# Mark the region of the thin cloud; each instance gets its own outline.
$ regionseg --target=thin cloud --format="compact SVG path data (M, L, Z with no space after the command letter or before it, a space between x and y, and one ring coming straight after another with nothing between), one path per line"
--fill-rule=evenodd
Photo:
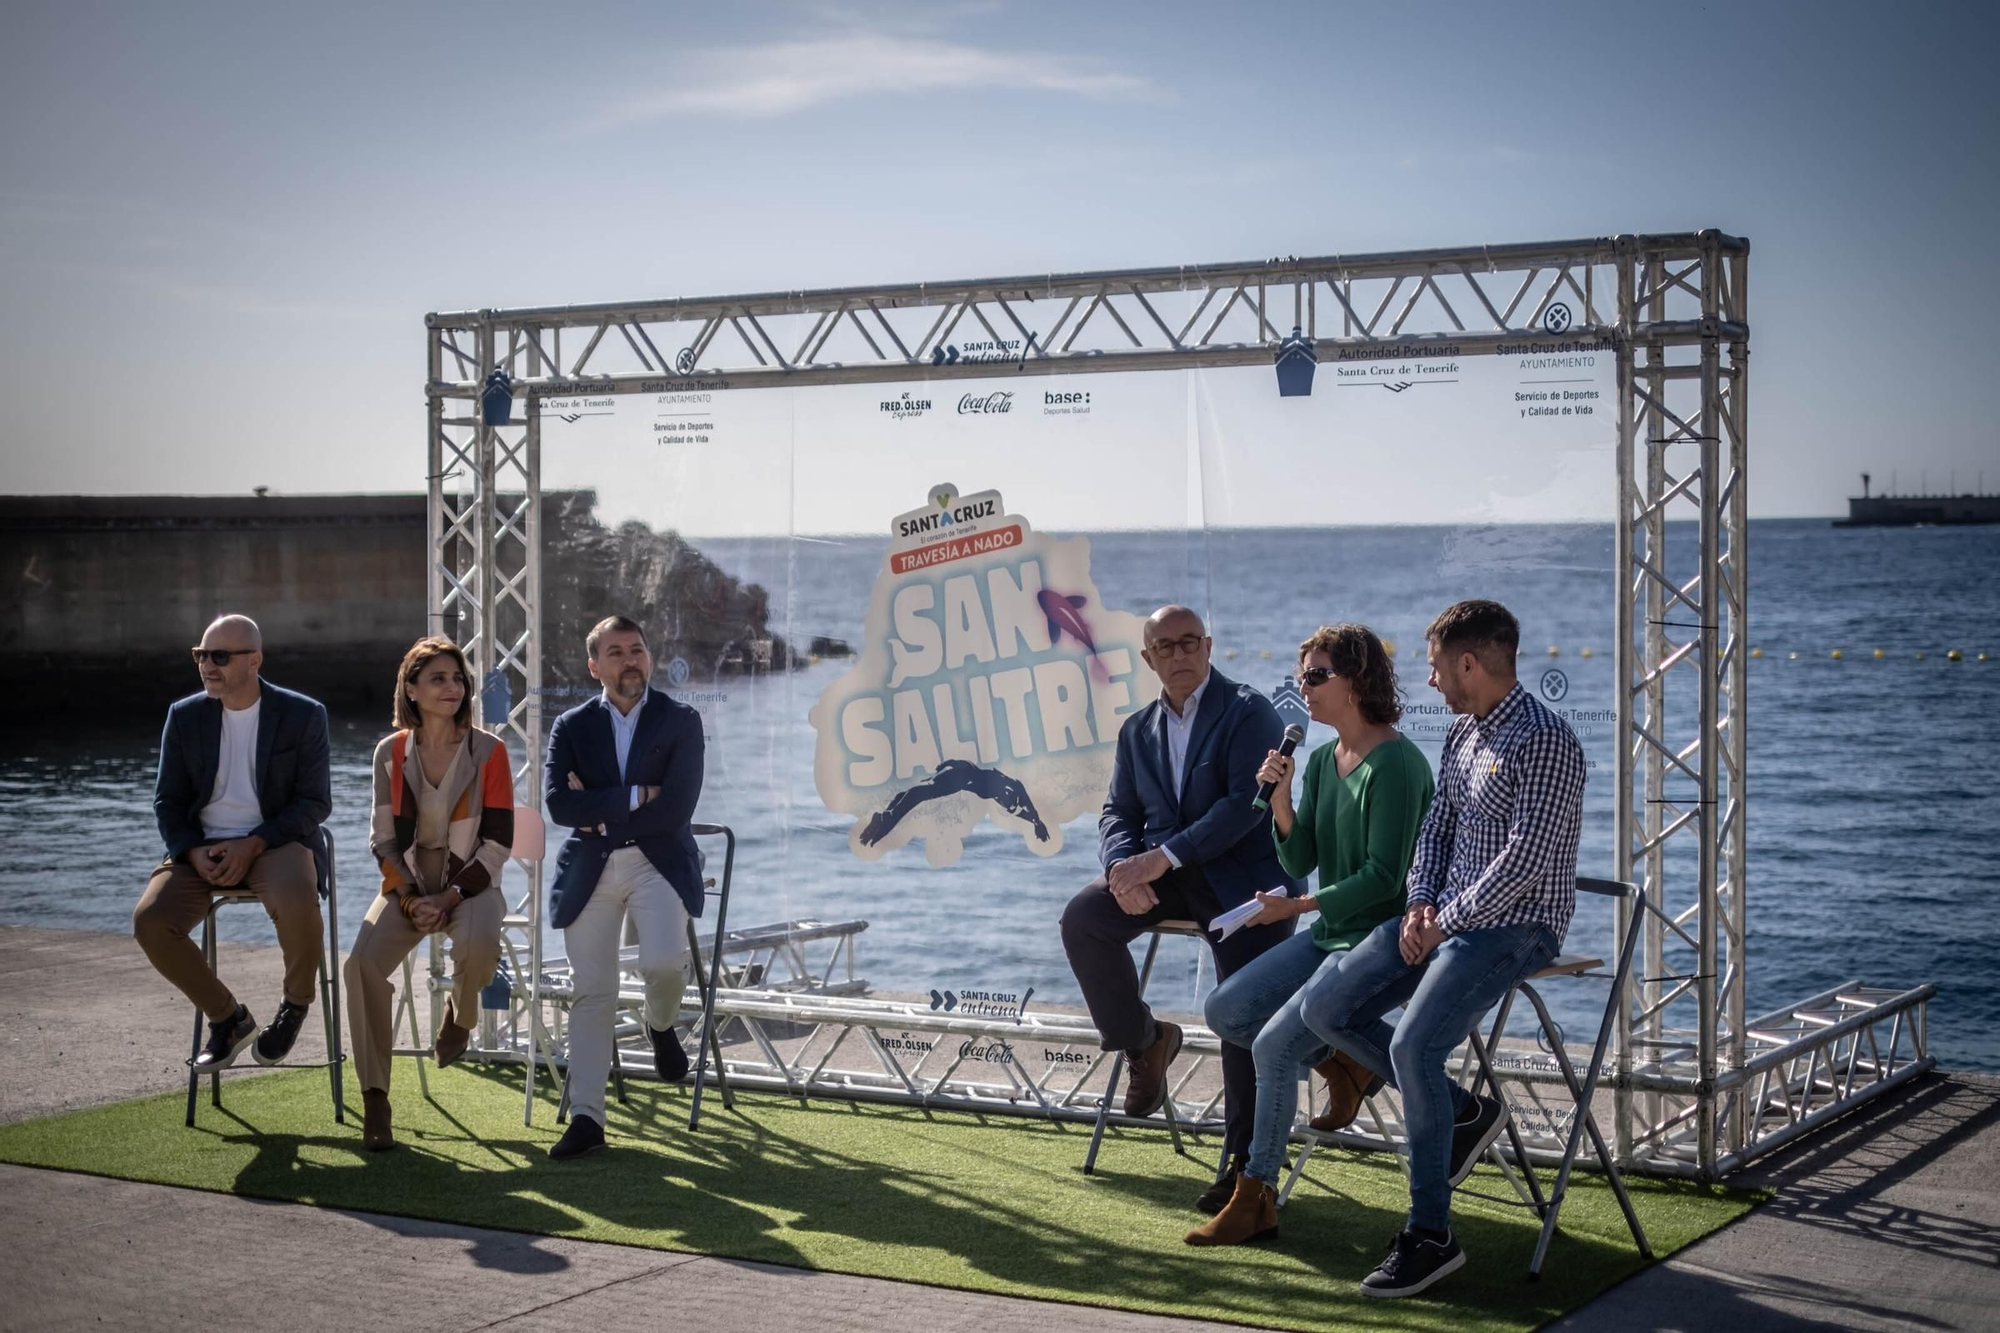
M597 119L591 128L608 129L674 116L705 115L750 118L782 117L842 99L889 94L911 94L991 88L1061 94L1101 101L1158 100L1165 94L1156 83L1098 60L1051 56L1042 52L991 50L936 40L882 35L861 35L718 49L696 53L672 78L673 86L626 99Z

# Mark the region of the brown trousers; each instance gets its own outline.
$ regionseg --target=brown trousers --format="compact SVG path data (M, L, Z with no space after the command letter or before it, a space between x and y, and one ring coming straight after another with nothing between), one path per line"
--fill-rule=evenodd
M343 969L351 1041L357 1075L364 1090L388 1091L393 1047L394 991L390 979L424 936L405 914L395 896L378 895L368 910ZM500 937L506 906L500 886L494 885L460 903L447 919L443 932L450 941L454 974L451 994L455 1021L470 1028L478 1019L481 990L493 979L501 952Z
M215 890L190 866L169 859L157 866L133 914L133 935L156 970L200 1008L210 1021L223 1021L235 1011L238 999L205 962L199 944L191 937L205 917ZM324 928L311 849L298 842L270 849L256 858L237 888L252 891L276 927L284 965L283 999L307 1007L313 1002Z

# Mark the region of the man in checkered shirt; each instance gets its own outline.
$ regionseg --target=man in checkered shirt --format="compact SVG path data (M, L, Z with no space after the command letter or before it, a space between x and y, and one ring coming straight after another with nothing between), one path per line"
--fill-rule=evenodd
M1497 602L1461 601L1440 614L1427 631L1432 684L1455 715L1444 744L1435 799L1419 834L1403 919L1387 922L1309 984L1301 1012L1309 1027L1401 1092L1410 1157L1411 1211L1382 1264L1362 1282L1365 1296L1412 1296L1465 1263L1449 1222L1449 1198L1505 1126L1501 1102L1465 1092L1445 1072L1450 1052L1520 979L1541 969L1557 954L1573 912L1585 758L1569 725L1526 692L1515 679L1518 622ZM1384 1017L1399 1005L1406 1011L1393 1028Z

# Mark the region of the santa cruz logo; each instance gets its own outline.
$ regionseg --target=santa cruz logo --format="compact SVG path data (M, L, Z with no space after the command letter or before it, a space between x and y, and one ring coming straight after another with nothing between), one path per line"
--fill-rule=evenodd
M1010 391L996 391L985 395L964 394L958 402L957 411L959 415L985 415L1011 413L1014 394Z

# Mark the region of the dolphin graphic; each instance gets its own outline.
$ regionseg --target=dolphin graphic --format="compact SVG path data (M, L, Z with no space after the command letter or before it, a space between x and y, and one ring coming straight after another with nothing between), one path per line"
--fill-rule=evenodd
M1037 591L1037 601L1046 618L1052 646L1059 643L1062 636L1066 635L1086 650L1091 674L1101 682L1109 681L1109 673L1100 660L1093 636L1081 613L1088 599L1081 596L1069 596L1047 589Z

